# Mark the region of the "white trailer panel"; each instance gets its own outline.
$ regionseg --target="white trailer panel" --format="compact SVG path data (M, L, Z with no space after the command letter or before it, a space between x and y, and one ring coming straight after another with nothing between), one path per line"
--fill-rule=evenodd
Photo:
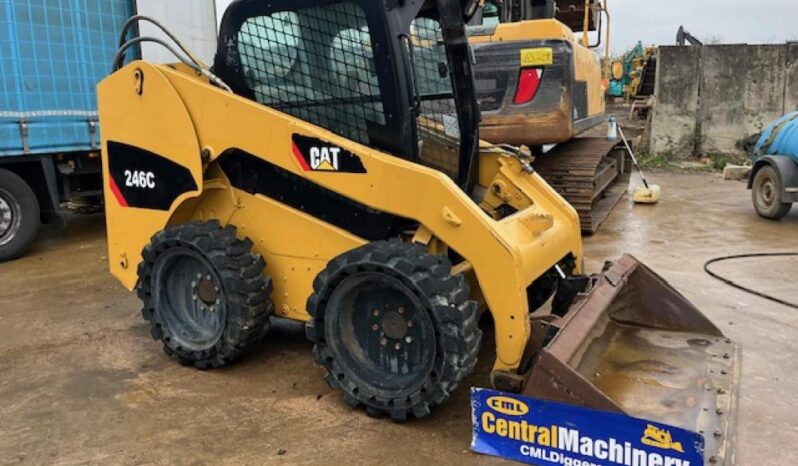
M216 6L214 0L136 0L137 14L149 16L159 21L172 31L196 56L207 64L211 66L216 50L217 27ZM173 63L178 60L167 50L157 44L145 43L142 47L142 58L149 61L159 63ZM140 36L153 36L164 39L168 39L157 28L147 22L140 22Z

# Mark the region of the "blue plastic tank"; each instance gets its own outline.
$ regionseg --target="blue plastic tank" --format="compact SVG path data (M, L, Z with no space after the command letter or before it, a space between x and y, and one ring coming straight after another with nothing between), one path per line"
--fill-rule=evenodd
M769 125L762 134L755 148L754 155L758 157L769 155L780 155L789 156L798 163L798 112L792 112L776 120Z

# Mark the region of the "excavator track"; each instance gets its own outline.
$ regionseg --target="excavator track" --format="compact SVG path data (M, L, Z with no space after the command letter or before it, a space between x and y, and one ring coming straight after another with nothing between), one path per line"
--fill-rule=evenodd
M628 156L619 141L609 141L605 138L593 138L586 137L574 139L558 145L547 153L536 158L534 166L538 173L578 211L583 233L592 234L597 231L620 200L627 193L631 170L631 163L627 163Z

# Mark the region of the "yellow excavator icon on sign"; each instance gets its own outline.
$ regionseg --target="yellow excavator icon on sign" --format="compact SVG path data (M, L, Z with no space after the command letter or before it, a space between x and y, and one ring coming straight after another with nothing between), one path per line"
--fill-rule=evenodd
M680 442L673 442L672 437L670 432L652 425L648 425L641 442L646 445L662 449L673 450L684 454L684 450Z

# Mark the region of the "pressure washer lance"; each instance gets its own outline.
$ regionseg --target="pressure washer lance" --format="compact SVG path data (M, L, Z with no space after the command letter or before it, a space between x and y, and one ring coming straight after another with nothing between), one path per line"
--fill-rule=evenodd
M626 138L622 128L618 125L618 131L623 142L627 150L630 155L634 165L642 180L644 186L639 186L634 190L633 201L640 204L655 204L659 201L661 194L661 190L660 186L652 184L650 186L641 168L633 151Z

